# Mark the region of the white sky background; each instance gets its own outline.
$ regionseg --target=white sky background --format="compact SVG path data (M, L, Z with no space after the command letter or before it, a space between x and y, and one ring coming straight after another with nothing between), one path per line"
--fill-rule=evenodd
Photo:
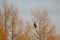
M18 16L25 17L23 18L29 21L30 21L30 10L36 7L41 7L47 9L48 12L50 17L51 17L51 18L53 22L56 26L56 30L59 34L60 32L60 0L9 0L9 3L12 4L16 5L19 9L19 13L20 15ZM2 0L0 0L0 7L1 9Z

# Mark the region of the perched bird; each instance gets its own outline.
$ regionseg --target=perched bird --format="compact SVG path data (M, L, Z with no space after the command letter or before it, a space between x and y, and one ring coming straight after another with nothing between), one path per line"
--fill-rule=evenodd
M35 21L34 23L34 27L37 28L37 25Z

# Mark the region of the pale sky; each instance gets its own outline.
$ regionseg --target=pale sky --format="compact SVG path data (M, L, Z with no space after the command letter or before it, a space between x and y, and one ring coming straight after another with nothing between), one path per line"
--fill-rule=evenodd
M18 7L20 16L25 18L25 19L30 21L30 10L31 10L36 7L41 7L47 9L48 12L50 17L55 25L56 25L56 30L59 34L60 32L60 0L9 0L9 3L12 4L16 5ZM2 0L0 0L0 7L1 9Z

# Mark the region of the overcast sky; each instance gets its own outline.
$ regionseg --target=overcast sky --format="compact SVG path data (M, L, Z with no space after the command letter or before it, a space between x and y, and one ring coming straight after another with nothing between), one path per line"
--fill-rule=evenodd
M48 12L50 17L51 17L51 18L53 22L56 26L56 31L60 33L60 0L10 0L9 3L12 4L16 5L19 9L19 13L21 17L24 17L25 19L30 21L30 16L29 18L30 14L30 10L31 10L36 7L41 7L47 9ZM2 0L0 0L0 7L1 9Z

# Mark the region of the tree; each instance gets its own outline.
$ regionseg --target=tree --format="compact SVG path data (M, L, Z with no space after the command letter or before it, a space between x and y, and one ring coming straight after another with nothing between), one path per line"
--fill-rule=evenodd
M52 24L50 19L49 18L47 10L40 11L42 10L39 9L37 9L35 10L32 11L33 16L32 14L33 19L32 17L34 28L34 29L37 33L39 36L40 37L36 37L40 40L56 40L55 37L56 37L55 33L56 35L55 29L55 25Z
M19 28L17 32L18 32L17 35L17 39L15 40L33 40L35 38L32 37L31 28L32 30L30 23L29 25L28 21L26 25L24 25L24 21L20 20L19 24L20 22L19 27ZM21 23L22 23L22 24L21 25Z
M1 10L0 11L0 40L7 40L7 32L5 32L5 27L4 16Z
M17 24L18 24L18 20L20 20L18 19L18 10L17 7L14 7L12 4L11 6L8 6L8 4L6 0L4 0L3 6L2 6L3 9L2 10L0 10L0 26L1 28L0 28L1 30L0 31L1 34L0 34L1 38L0 38L1 40L14 40L15 37L14 32L16 27L17 27ZM2 37L2 35L4 36ZM3 29L3 28L5 28ZM4 37L4 38L3 38Z

